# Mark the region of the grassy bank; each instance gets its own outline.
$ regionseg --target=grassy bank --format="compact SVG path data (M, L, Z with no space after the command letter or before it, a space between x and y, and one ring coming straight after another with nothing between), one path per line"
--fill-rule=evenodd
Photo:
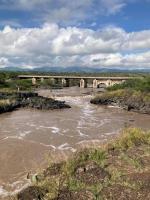
M101 94L96 95L91 101L91 103L98 104L107 105L111 104L114 105L118 105L123 108L129 111L132 110L132 111L136 111L142 113L150 114L150 77L146 77L146 78L137 79L129 80L121 84L117 84L111 87L107 88L107 91Z
M121 84L117 84L108 88L108 89L106 90L111 91L122 89L131 89L137 91L146 92L150 92L150 76L145 76L147 77L141 77L141 79L138 78L137 80L136 78L134 79L128 80L124 82Z
M147 200L150 199L149 185L150 175L150 132L145 132L139 129L131 128L123 131L120 138L100 148L92 149L86 149L81 152L76 153L72 158L65 162L57 164L51 164L45 171L33 178L34 184L19 193L16 199L21 200L37 200L41 199L48 200L104 200L124 200L143 199Z
M0 115L2 113L9 112L15 110L15 109L20 107L20 104L14 99L0 99Z

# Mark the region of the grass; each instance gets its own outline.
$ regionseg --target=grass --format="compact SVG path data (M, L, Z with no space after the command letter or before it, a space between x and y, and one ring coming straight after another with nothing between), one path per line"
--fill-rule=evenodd
M147 195L142 188L145 187L142 185L146 184L146 178L145 173L150 173L150 166L146 165L143 165L145 159L150 159L150 131L144 131L140 129L134 128L126 128L122 133L117 139L101 147L93 149L86 149L73 155L73 157L62 163L62 166L58 174L44 176L41 180L38 181L37 186L41 188L45 193L45 200L54 200L55 198L63 200L88 199L102 199L100 200L108 199L112 199L111 195L113 196L115 193L116 199L120 198L120 193L126 196L129 192L132 198L136 193L142 195ZM132 181L132 176L138 173L137 177L142 179L142 183L136 180ZM53 167L53 163L49 168L49 170ZM87 194L89 197L83 197ZM104 175L103 179L100 178ZM90 178L91 182L88 182ZM70 195L69 197L66 195Z
M136 100L137 99L141 100L141 102L150 102L150 92L146 92L148 93L144 92L138 91L131 89L119 89L117 90L111 91L107 91L103 93L96 95L94 98L95 101L101 99L101 100L114 99L114 100L118 98L127 99L131 98Z
M77 168L77 167L82 166L84 166L85 163L89 161L93 161L98 164L98 165L103 167L105 165L106 157L106 152L104 150L100 149L86 149L81 152L77 152L73 157L73 158L69 160L66 164L65 166L64 164L64 171L68 174L69 172L69 175L73 174Z
M113 86L107 88L107 90L103 93L96 95L91 101L91 103L105 105L114 104L112 105L116 104L121 107L129 111L131 110L134 111L147 114L150 114L150 76L147 76L147 77L139 79L126 80L128 81L121 83L123 84L117 84Z
M130 148L134 146L137 146L141 144L150 144L150 133L145 134L145 132L140 129L134 128L127 128L129 129L125 129L122 134L121 137L116 140L112 145L114 149L128 150L126 149Z
M124 82L121 84L117 84L108 88L108 91L112 91L120 89L132 89L137 91L146 92L150 92L150 76L146 76L146 77L139 79L140 78L136 79L137 78L129 80L128 80Z
M10 104L10 100L8 99L4 99L6 100L0 100L0 106L10 105L8 104Z

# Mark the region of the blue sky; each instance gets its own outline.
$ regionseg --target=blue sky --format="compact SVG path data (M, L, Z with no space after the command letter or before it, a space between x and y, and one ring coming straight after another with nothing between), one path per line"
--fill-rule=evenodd
M0 0L0 43L1 47L0 54L0 67L3 68L9 66L18 66L24 68L30 68L46 66L51 67L59 66L66 67L75 66L102 67L137 68L150 68L150 0L78 0L74 1L66 0Z
M0 0L0 25L1 29L6 25L10 25L16 27L36 27L41 25L46 22L55 22L63 26L69 26L67 25L82 27L87 28L91 28L91 24L94 30L108 25L113 25L118 26L123 28L127 31L136 31L150 28L150 1L148 0L106 0L107 4L101 3L106 1L96 0L90 0L92 1L86 0L90 2L88 7L86 1L83 1L83 4L79 4L79 6L71 6L67 5L69 1L51 0L35 0L31 3L33 1L24 0ZM64 17L60 18L59 15L56 17L54 17L53 8L58 12L63 8L67 8L70 12L73 10L77 13L73 14L68 14L68 18L64 16ZM83 16L78 17L78 10L83 13ZM69 22L69 17L71 19Z

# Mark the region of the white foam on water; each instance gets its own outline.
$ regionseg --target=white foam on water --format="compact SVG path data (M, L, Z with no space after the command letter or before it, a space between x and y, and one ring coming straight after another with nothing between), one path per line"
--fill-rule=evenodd
M65 129L61 132L65 133L69 132L69 129Z
M13 139L17 139L22 140L23 138L19 136L8 136L4 138L1 140Z
M52 126L53 127L49 126L41 126L43 125L40 126L36 128L37 130L40 129L51 129L51 132L55 134L63 135L65 134L60 133L60 128Z
M103 141L99 139L94 139L92 140L83 140L75 144L77 144L77 145L85 143L101 143Z
M9 192L4 189L3 186L0 186L0 197L4 197L3 198L9 195Z
M43 125L39 126L38 128L47 129L51 129L53 127L45 126L41 126Z
M13 139L17 139L21 140L27 135L31 133L31 131L26 131L19 133L19 136L14 135L16 136L8 136L2 139L2 140Z
M59 133L60 129L57 127L51 127L52 131L52 133Z
M19 136L23 138L31 133L33 131L26 131L22 132L18 135L21 135Z
M111 122L111 120L109 119L102 119L102 121L101 119L97 125L99 127L100 127L106 124Z
M41 142L37 142L32 140L26 140L27 142L35 144L38 144L45 147L49 147L53 149L54 150L58 147L55 146L50 144L46 144Z
M38 143L41 145L45 147L50 147L55 150L56 150L56 146L52 145L45 144L43 143Z
M103 133L103 135L109 136L110 135L116 135L121 132L122 129L120 127L120 129L110 132Z
M84 105L84 99L87 99L93 96L89 95L85 95L87 96L77 96L73 97L71 96L57 97L55 98L58 100L64 101L68 103L72 104L76 106L77 105L79 107L83 107Z
M46 144L39 142L41 143L31 140L26 140L27 142L35 144L38 144L45 147L49 147L53 149L54 150L58 149L57 148L56 146L50 144ZM13 136L8 136L4 138L0 141L10 139L16 139L23 140L23 137Z
M78 122L77 129L84 128L85 122L84 120L79 120Z
M32 123L26 123L26 125L31 127L35 127L38 126Z
M89 136L81 132L81 130L78 130L79 135L82 137L89 137Z
M77 150L70 146L69 145L68 143L65 143L59 146L58 147L57 149L62 151L67 150L69 150L73 152L76 152Z

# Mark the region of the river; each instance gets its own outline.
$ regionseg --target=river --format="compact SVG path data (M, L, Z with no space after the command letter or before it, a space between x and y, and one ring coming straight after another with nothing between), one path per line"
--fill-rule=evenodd
M125 127L131 126L146 129L150 129L150 116L133 112L129 112L117 107L105 106L99 106L90 104L91 94L92 89L80 89L75 87L61 90L55 90L51 91L47 90L39 91L40 94L44 96L53 96L57 99L66 101L72 107L69 109L47 111L43 111L30 109L20 109L9 113L1 114L0 117L0 198L2 199L12 192L17 192L21 188L26 186L29 182L26 178L27 173L31 171L33 173L41 170L46 166L50 159L57 161L65 158L77 150L84 147L93 145L94 146L99 145L115 137Z

